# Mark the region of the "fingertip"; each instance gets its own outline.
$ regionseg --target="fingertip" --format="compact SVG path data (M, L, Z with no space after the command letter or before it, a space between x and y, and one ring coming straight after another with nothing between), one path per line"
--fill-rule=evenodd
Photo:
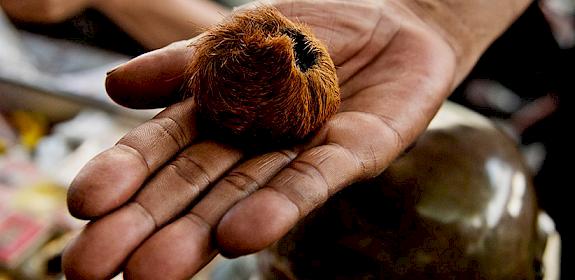
M71 215L80 219L92 219L103 215L118 207L127 201L139 188L147 176L147 170L144 164L134 155L117 146L104 152L97 156L85 165L70 185L67 196L67 203L69 211Z
M265 188L257 192L239 203L235 206L223 217L216 230L216 241L221 254L226 257L236 257L256 252L269 246L282 237L296 224L299 219L299 211L296 205L292 203L282 194L269 188Z
M66 248L63 254L62 264L67 279L109 279L120 272L126 259L137 247L144 240L155 230L155 224L153 220L146 211L137 204L133 203L126 206L96 221L89 223L83 230Z
M84 201L85 200L81 199L82 195L77 194L79 188L73 188L72 186L68 189L67 198L67 205L69 213L74 217L83 220L87 220L91 219L95 216L84 209Z
M125 279L189 279L196 273L214 257L216 253L210 241L210 227L195 220L186 218L181 218L163 228L148 239L131 255L124 268L124 275Z
M110 71L106 78L105 84L107 92L111 99L117 103L126 107L138 109L158 108L167 106L183 99L180 92L180 88L185 80L185 76L186 66L193 53L193 48L189 46L189 41L180 41L161 49L155 50L137 57L126 63L121 65Z
M78 236L68 244L62 253L62 270L66 279L74 280L89 279L107 279L112 277L111 273L107 273L103 270L94 269L98 266L89 261L87 262L82 259L82 250L79 250L78 248L81 242L77 240L81 238Z

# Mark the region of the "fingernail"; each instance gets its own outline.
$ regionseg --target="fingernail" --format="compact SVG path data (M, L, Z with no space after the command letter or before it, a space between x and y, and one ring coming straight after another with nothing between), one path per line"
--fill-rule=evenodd
M106 73L107 76L111 74L117 70L118 69L122 67L125 63L123 63L119 65L110 70Z

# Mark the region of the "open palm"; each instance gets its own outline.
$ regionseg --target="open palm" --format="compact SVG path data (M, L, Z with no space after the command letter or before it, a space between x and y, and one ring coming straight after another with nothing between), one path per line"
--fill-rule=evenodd
M185 279L193 275L219 252L227 256L236 256L260 250L282 237L302 218L336 192L354 182L380 174L425 128L454 84L456 58L452 49L441 36L402 5L390 0L378 5L369 2L306 1L277 4L278 9L290 19L308 24L317 36L325 42L337 67L342 93L341 110L307 143L289 150L283 150L255 156L247 156L241 151L203 138L196 133L193 100L189 99L179 102L178 90L183 82L185 65L195 54L185 41L137 58L113 71L107 78L108 93L119 103L134 108L162 107L174 103L153 119L134 129L115 146L99 155L87 164L74 181L69 191L69 205L72 215L93 220L67 248L64 255L64 266L67 277L71 279L108 278L123 270L126 278Z

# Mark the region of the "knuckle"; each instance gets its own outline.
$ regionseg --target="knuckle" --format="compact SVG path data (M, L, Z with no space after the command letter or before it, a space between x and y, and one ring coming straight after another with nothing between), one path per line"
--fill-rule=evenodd
M321 183L327 185L327 180L316 165L305 160L301 159L297 159L292 162L288 168L293 170L299 174L304 175L317 183Z
M200 185L196 180L198 179L196 179L186 173L186 171L183 171L181 167L173 163L171 163L165 168L171 169L173 174L182 181L186 182L185 183L184 187L187 188L188 192L193 196L195 196L199 194L201 190Z
M289 176L293 178L287 180L288 186L271 185L271 187L277 191L287 196L298 208L303 217L317 206L325 202L329 196L329 190L330 188L326 179L317 168L316 166L303 160L297 160L287 167L288 174L284 176Z
M297 155L297 153L291 150L279 150L274 152L275 153L278 155L282 156L284 159L288 161L288 162L293 160Z
M190 137L177 121L172 118L168 117L163 117L161 118L157 118L150 120L150 123L158 126L162 132L166 134L173 139L180 149L186 146L188 141Z
M211 184L211 179L204 169L201 164L189 157L190 156L181 155L174 161L168 165L168 168L171 168L175 174L177 176L187 183L189 187L194 188L194 192L199 192L204 187Z
M260 184L253 177L246 173L241 171L236 171L231 172L228 176L226 176L223 180L232 187L244 194L249 194L253 192L259 188Z
M362 124L362 129L369 132L370 137L365 137L356 142L352 149L349 145L347 150L359 165L363 180L380 174L393 158L397 154L402 150L406 142L405 138L397 123L394 119L384 115L365 112L354 112L354 118Z
M394 143L394 149L397 150L404 146L405 140L404 140L402 135L396 125L391 118L388 118L383 116L377 115L380 119L392 133L391 133L393 137Z
M153 224L156 229L159 227L160 223L159 223L157 218L154 214L150 209L140 202L136 200L134 200L129 204L133 207L146 218L149 222Z
M185 219L191 222L197 226L204 229L209 232L213 227L214 225L210 223L210 222L200 215L197 214L193 212L191 212L183 216Z

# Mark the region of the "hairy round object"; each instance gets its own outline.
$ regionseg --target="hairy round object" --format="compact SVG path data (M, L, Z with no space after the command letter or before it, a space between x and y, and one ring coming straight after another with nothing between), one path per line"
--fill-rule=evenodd
M194 96L197 107L199 128L206 133L230 144L254 148L272 148L295 144L303 140L323 125L338 109L340 101L339 88L335 68L325 46L317 39L306 26L290 21L273 8L264 6L253 10L237 11L220 24L209 30L193 43L196 53L188 69L189 80L186 89L186 96Z

